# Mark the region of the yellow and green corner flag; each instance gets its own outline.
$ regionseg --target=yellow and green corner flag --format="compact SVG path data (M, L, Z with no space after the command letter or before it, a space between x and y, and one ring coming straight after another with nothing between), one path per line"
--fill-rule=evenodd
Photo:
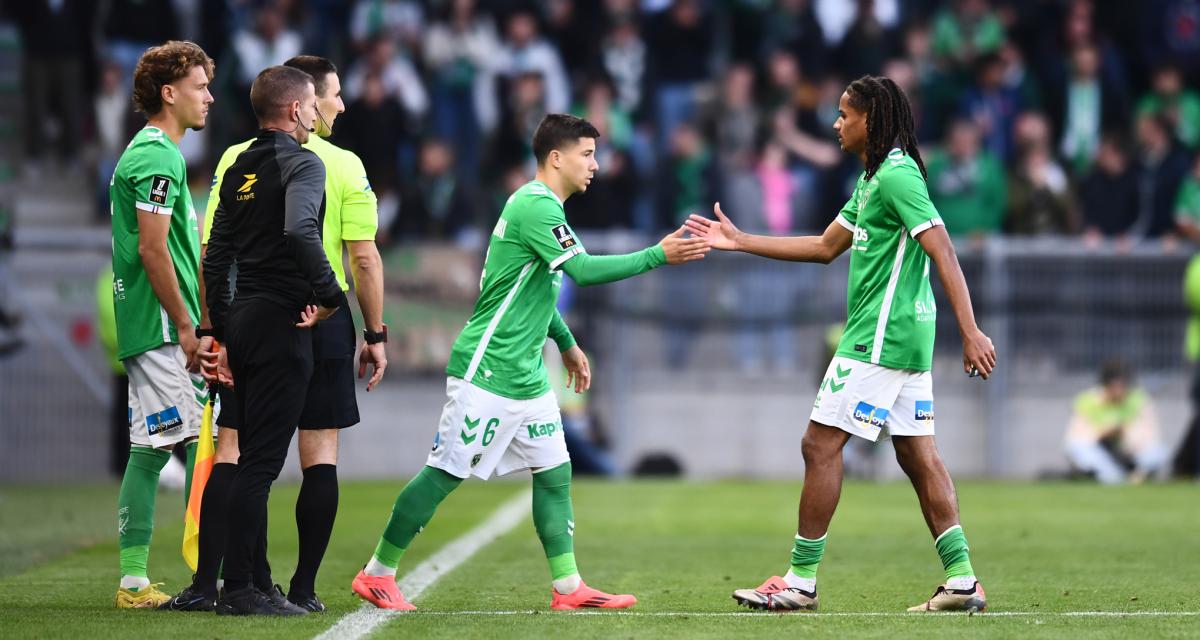
M204 409L193 471L193 479L185 513L185 526L183 538L182 551L185 561L192 571L197 571L198 560L201 505L205 487L212 471L215 452L213 434L214 404L217 393L216 384L209 387L209 396Z

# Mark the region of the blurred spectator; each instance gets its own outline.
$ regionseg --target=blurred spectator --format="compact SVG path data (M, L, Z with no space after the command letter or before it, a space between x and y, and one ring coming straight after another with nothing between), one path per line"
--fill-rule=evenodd
M953 0L935 14L932 25L932 45L934 54L955 66L969 68L978 56L998 51L1005 39L1005 31L1003 25L987 0Z
M397 52L393 40L381 35L370 41L363 56L351 67L344 80L343 91L350 99L357 99L364 94L364 79L369 74L377 76L386 95L395 99L403 108L411 127L415 127L427 111L429 104L428 96L419 74L413 64L404 54Z
M638 112L642 106L643 85L645 76L647 48L639 34L636 20L631 17L622 17L616 21L605 37L602 46L602 56L604 69L613 80L616 88L616 99L618 104L629 113Z
M735 63L726 70L718 99L709 107L705 118L708 137L714 142L719 170L726 176L739 172L751 172L753 168L756 140L762 125L761 116L754 98L755 71L749 64Z
M1126 481L1138 483L1152 477L1163 477L1169 453L1162 444L1153 402L1148 393L1132 384L1132 374L1120 362L1109 362L1100 371L1100 386L1083 392L1075 397L1073 414L1068 426L1064 444L1067 455L1075 468L1094 474L1102 484L1116 484Z
M1010 86L1005 83L1006 64L999 54L987 54L979 58L976 65L976 82L964 92L960 106L961 115L973 120L981 133L984 147L1006 166L1012 158L1012 133L1017 115L1026 105L1019 88Z
M486 70L500 45L491 20L476 11L476 0L452 0L448 5L448 15L430 26L425 42L425 63L429 72L432 96L432 130L434 134L452 143L457 160L456 172L469 183L475 181L481 146L479 116L481 104L493 99L488 93L494 90Z
M102 6L107 10L103 15L103 49L105 57L118 65L127 90L132 86L132 76L138 60L146 49L178 36L180 26L173 2L146 2L142 0L111 0L106 3L80 2L71 1L65 2L65 6L86 7ZM39 37L46 44L68 48L86 42L86 35L77 42L72 42L77 36L71 31L81 28L91 29L91 19L84 18L71 29L41 32L45 34L55 34L55 37ZM27 5L36 3L18 2L9 5ZM50 1L43 4L53 5L63 3Z
M910 26L903 35L903 48L906 59L913 69L915 85L915 91L906 91L914 109L914 116L924 115L916 118L917 132L920 140L934 141L942 138L946 123L942 115L950 113L957 107L959 99L959 88L949 72L949 64L933 55L930 30L924 24L918 23Z
M838 47L834 55L838 65L847 78L855 78L867 74L878 74L886 60L892 55L896 48L896 42L892 33L880 22L873 10L877 0L856 0L857 11L853 21Z
M1066 85L1061 114L1062 120L1062 133L1061 152L1076 173L1085 173L1095 160L1101 132L1119 126L1123 126L1128 115L1123 90L1111 86L1101 74L1099 50L1091 44L1077 46L1071 54L1071 77Z
M360 81L360 96L348 105L345 113L339 117L332 142L354 151L362 160L367 176L378 199L379 225L381 232L390 228L395 222L400 185L399 148L413 137L407 127L403 109L395 97L387 92L379 72L367 71Z
M713 48L713 31L700 0L673 0L669 9L653 18L650 28L649 55L653 70L655 110L655 125L658 135L657 149L664 153L681 124L692 121L695 115L699 88L710 76L710 55Z
M270 66L279 65L292 57L301 54L303 42L298 32L288 27L285 22L285 15L275 3L264 3L255 15L253 24L239 29L234 35L232 41L233 51L237 58L238 72L239 95L247 95L250 87L260 71Z
M1132 231L1134 237L1158 238L1165 235L1173 237L1174 223L1174 207L1179 188L1191 164L1187 154L1176 145L1168 122L1160 116L1144 115L1136 119L1136 131L1138 146L1138 193L1137 220Z
M931 198L942 218L949 233L953 235L969 235L996 233L1002 230L1007 199L1004 169L995 156L980 146L980 135L978 126L969 120L958 120L950 126L946 149L933 152L928 163L928 180Z
M1084 221L1085 239L1094 246L1103 238L1126 239L1137 217L1138 189L1138 179L1133 168L1127 143L1119 134L1107 134L1101 139L1097 152L1095 164L1083 180L1080 189Z
M397 43L411 54L419 50L424 30L425 17L422 3L415 0L358 0L354 6L350 20L350 36L357 49L365 51L377 37L385 37Z
M1184 180L1179 190L1175 203L1175 220L1178 231L1194 243L1200 244L1200 154L1193 159L1191 171Z
M500 125L496 129L490 143L488 166L492 168L505 167L521 164L525 166L527 176L532 176L536 170L531 145L532 136L541 120L548 112L544 77L538 72L528 72L506 78L500 84L503 99Z
M841 42L852 25L860 15L863 7L857 3L844 0L815 0L815 14L827 45L836 45ZM875 0L870 8L875 20L888 29L894 28L900 21L901 0Z
M763 34L758 57L764 57L777 50L786 50L798 60L803 60L806 74L818 77L825 73L828 62L829 54L824 41L824 36L814 10L812 0L777 0L763 14Z
M491 69L492 77L489 81L493 87L499 86L498 95L505 95L505 84L517 86L522 84L518 77L537 75L541 80L541 113L564 113L570 108L570 88L559 52L539 34L536 16L528 10L520 9L508 16L505 39L501 48L495 55ZM492 131L501 123L506 106L511 110L512 105L499 104L495 99L479 104L481 125L486 133Z
M1182 64L1186 74L1193 76L1200 70L1200 29L1197 24L1200 19L1200 10L1194 0L1149 0L1138 4L1138 15L1142 20L1140 37L1143 59L1151 68L1170 63Z
M615 103L612 87L605 78L595 78L584 87L582 104L573 109L573 114L590 121L600 133L597 143L596 158L599 168L586 192L565 202L566 213L574 229L629 228L632 224L632 213L638 181L630 155L635 139L633 125L628 113Z
M1189 147L1194 148L1200 143L1200 93L1184 86L1184 80L1180 69L1172 64L1157 68L1152 79L1152 92L1139 100L1136 110L1136 116L1155 115L1163 117L1171 126L1175 137L1181 142Z
M132 135L139 127L140 117L133 114L129 95L120 76L120 67L114 63L106 61L101 68L99 89L94 102L98 148L96 184L97 212L100 217L107 221L110 215L109 206L109 184L120 156Z
M85 63L91 53L90 26L94 10L92 3L75 0L36 0L27 2L7 3L6 7L13 17L19 29L23 46L21 86L7 91L21 93L25 99L24 138L28 173L39 175L44 154L52 149L58 159L78 169L78 152L83 142L83 127L86 116Z
M717 184L715 177L716 166L707 143L695 126L689 123L682 123L673 131L669 155L663 164L658 182L659 212L659 226L661 230L673 230L679 227L691 213L707 212L717 198L714 189Z
M603 24L601 6L594 0L544 0L543 4L547 21L547 35L561 56L568 77L578 79L583 73L595 68L599 55L599 41L596 30L597 25Z
M1008 191L1009 197L1006 229L1010 234L1023 235L1067 234L1075 231L1073 199L1067 174L1054 158L1051 151L1049 124L1041 113L1027 112L1018 118L1016 125L1018 156L1017 162L1009 177Z
M473 195L455 173L453 151L447 142L436 138L426 140L420 147L416 176L404 191L401 199L403 214L397 217L392 226L392 237L403 240L423 240L437 242L450 242L470 246L478 238L472 238L477 232L477 210Z

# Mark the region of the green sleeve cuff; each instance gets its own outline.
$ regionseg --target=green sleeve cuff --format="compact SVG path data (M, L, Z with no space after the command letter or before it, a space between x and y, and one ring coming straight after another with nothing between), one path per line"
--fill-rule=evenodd
M667 264L664 248L659 244L653 246L646 249L646 251L651 260L652 269Z

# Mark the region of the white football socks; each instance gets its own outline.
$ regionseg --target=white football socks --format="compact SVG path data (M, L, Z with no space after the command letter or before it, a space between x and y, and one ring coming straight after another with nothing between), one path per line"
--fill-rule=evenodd
M126 575L121 577L120 584L120 588L127 589L131 589L137 591L147 587L151 584L149 579L146 577L130 576Z
M380 562L373 556L365 568L364 571L366 575L374 577L389 576L394 577L397 571L396 568L386 566Z
M806 578L797 576L790 568L783 578L790 588L795 588L810 592L815 592L816 578Z
M957 577L948 579L945 586L949 589L960 590L970 590L976 582L975 576L965 576L963 577Z
M555 591L562 595L568 595L576 591L582 583L580 575L576 573L559 579L553 580L553 587Z

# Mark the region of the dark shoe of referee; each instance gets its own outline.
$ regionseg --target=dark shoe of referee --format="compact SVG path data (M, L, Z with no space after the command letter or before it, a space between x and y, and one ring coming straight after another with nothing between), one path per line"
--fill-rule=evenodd
M317 112L314 82L309 73L277 65L260 72L251 89L251 102L260 127L258 136L225 173L204 262L207 301L214 337L223 342L236 393L236 413L241 419L238 468L229 493L227 542L224 557L225 594L217 603L218 615L303 615L304 610L280 608L252 583L252 570L266 520L266 507L271 484L280 472L303 410L314 367L312 327L347 304L323 249L320 234L324 214L325 168L316 155L301 146L315 128ZM229 269L235 261L238 267L236 294L229 303Z

